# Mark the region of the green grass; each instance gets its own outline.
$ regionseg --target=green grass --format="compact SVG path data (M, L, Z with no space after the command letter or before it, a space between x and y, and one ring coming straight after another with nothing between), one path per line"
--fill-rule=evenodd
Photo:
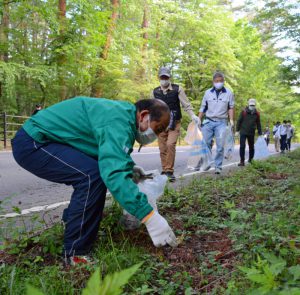
M300 149L287 155L273 158L263 162L258 162L221 177L208 176L200 179L195 179L187 186L176 191L168 188L159 203L160 213L168 219L177 235L180 245L175 249L157 249L153 247L144 227L134 232L126 232L119 226L118 221L121 215L121 210L116 204L107 210L100 229L100 234L93 255L98 264L88 267L64 268L60 256L62 237L62 227L58 225L40 235L33 238L23 237L19 242L6 241L6 249L0 255L0 294L24 294L27 282L38 288L46 294L78 294L95 268L99 267L103 275L124 269L140 262L144 262L139 271L134 275L125 289L125 294L275 294L299 294L300 286L300 196Z

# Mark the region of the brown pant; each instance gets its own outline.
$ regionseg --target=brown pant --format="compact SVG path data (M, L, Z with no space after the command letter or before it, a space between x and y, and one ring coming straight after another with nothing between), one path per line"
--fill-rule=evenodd
M158 140L159 145L161 162L162 166L162 171L167 172L174 172L174 166L176 151L176 145L178 137L179 137L181 124L179 120L176 124L176 126L175 130L168 130L167 132L163 132L159 135Z

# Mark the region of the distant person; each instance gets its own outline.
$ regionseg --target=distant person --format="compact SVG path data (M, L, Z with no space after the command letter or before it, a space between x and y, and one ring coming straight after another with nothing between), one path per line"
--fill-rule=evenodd
M264 138L268 147L270 140L270 131L269 127L266 127L264 133Z
M130 155L136 140L141 144L148 144L154 141L161 132L167 128L170 120L170 111L168 106L160 100L141 100L133 104L128 102L86 97L76 97L53 105L28 119L12 141L13 156L19 165L33 174L49 181L71 185L74 189L68 208L64 209L63 218L65 223L64 242L64 256L68 264L89 263L88 255L96 239L104 207L107 189L125 210L144 223L154 245L158 247L165 245L176 246L176 237L167 222L149 203L146 195L141 192L133 180L133 176L142 178L145 174L141 167L136 166Z
M174 175L174 167L176 152L176 146L178 138L180 134L181 121L182 117L181 104L184 110L184 111L188 113L197 126L200 122L199 118L193 113L193 108L184 91L182 87L176 84L171 83L171 73L170 69L166 67L162 67L159 71L160 86L154 89L151 94L151 98L163 100L169 107L171 112L171 117L170 124L167 129L160 133L158 139L162 169L162 174L164 174L168 177L170 182L174 182L176 179Z
M220 174L222 171L222 166L224 155L224 144L223 135L225 132L228 121L228 118L232 130L234 126L234 95L228 88L224 87L225 79L224 74L220 72L216 72L213 76L213 87L207 90L204 95L200 108L199 113L199 117L201 121L205 114L205 118L206 117L203 121L201 127L202 132L205 140L209 148L211 148L211 143L214 137L216 142L215 170L215 174Z
M287 137L288 129L287 122L285 119L282 124L279 127L276 134L280 139L280 149L282 154L284 153L287 148Z
M294 126L293 128L292 124L290 120L288 120L287 123L287 150L290 151L291 149L291 141L294 135Z
M32 116L38 113L42 108L41 104L36 104L35 109L32 114Z
M280 150L280 137L277 132L279 127L281 123L278 120L275 125L274 123L273 131L272 129L273 135L275 148L276 152L279 152Z
M262 135L260 115L256 108L256 100L252 98L248 102L248 106L241 112L237 122L236 131L236 135L240 134L240 162L237 166L245 166L245 156L246 140L248 141L249 151L249 158L248 162L251 163L253 159L255 152L254 146L255 134L256 128L258 131L258 135Z

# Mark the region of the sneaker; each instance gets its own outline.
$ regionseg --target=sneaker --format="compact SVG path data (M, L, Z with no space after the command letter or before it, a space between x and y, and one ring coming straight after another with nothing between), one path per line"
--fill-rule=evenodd
M245 166L245 163L244 162L240 162L238 165L238 166L242 167L240 166Z
M163 171L162 170L161 175L165 175L166 173L167 172Z
M72 266L83 265L87 265L92 264L92 261L90 257L86 256L72 256L67 258L67 264Z
M205 167L204 166L203 171L205 171L205 172L209 170L210 170L211 166L209 165Z
M215 170L215 174L221 174L222 170L221 168L216 167Z
M175 182L176 181L176 177L174 176L173 172L166 172L165 174L168 178L170 182Z

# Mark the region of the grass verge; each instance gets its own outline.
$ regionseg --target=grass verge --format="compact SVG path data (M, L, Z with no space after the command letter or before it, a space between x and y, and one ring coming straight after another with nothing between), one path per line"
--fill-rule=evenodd
M290 154L260 162L235 171L223 177L208 176L200 179L194 179L189 185L177 190L166 189L165 195L159 202L159 212L167 218L175 231L180 244L176 249L166 248L158 249L153 246L144 227L132 232L125 232L118 223L122 210L115 204L108 209L102 222L98 241L92 256L98 261L96 266L69 268L65 268L60 257L63 231L61 225L57 224L50 229L34 236L20 236L18 240L6 240L0 255L0 294L24 294L26 283L36 287L46 294L79 294L97 265L103 275L127 268L137 263L144 262L141 268L132 278L122 294L273 294L300 294L300 148Z

